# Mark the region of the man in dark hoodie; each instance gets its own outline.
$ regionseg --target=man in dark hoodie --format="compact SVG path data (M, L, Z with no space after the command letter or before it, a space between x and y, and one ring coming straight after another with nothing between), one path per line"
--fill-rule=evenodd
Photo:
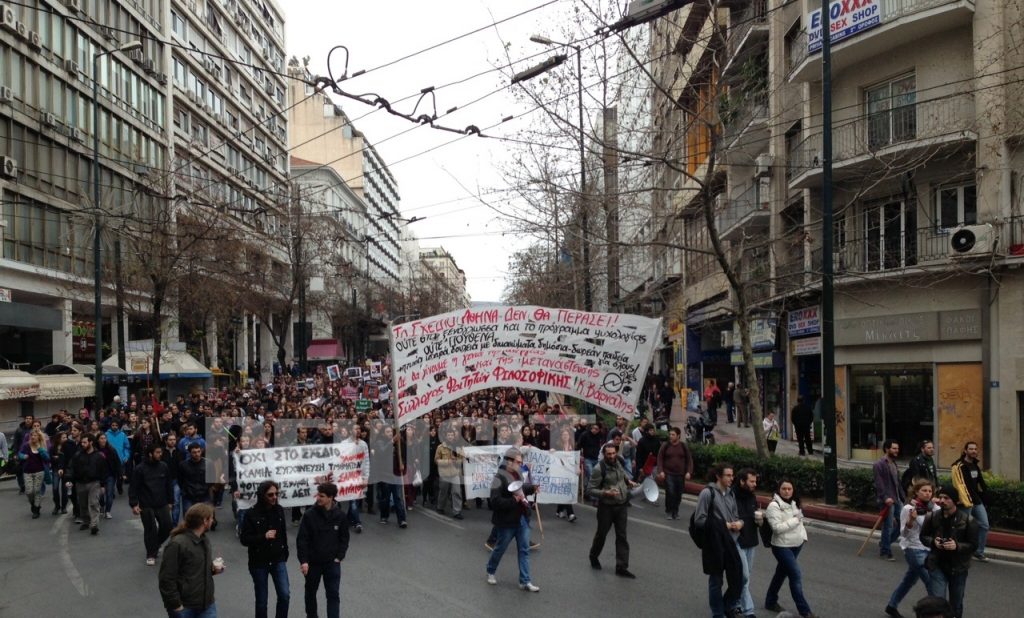
M520 589L531 592L537 592L541 589L534 585L531 580L529 559L530 551L530 519L531 509L526 497L536 492L536 488L531 484L522 482L522 477L519 471L523 461L522 452L516 448L510 448L505 452L504 459L492 481L490 495L490 503L492 510L492 523L496 532L496 543L491 552L486 568L488 585L497 585L497 579L495 574L503 554L514 537L518 551L519 583ZM514 492L509 489L510 484L519 481L522 488Z
M349 531L347 521L347 511L334 502L338 492L336 484L330 483L318 484L315 506L306 510L301 519L296 545L298 557L305 580L305 607L307 616L318 616L317 593L321 577L324 582L327 604L327 618L340 618L340 563L344 560L349 544Z
M171 508L174 502L173 480L167 464L162 461L163 447L158 443L154 443L149 448L144 461L133 470L131 482L129 486L129 503L134 514L141 516L144 530L144 542L146 553L146 564L154 567L159 548L169 536L171 529Z
M947 485L937 489L934 500L942 509L927 514L921 526L920 541L931 550L925 564L932 576L928 585L929 594L938 597L948 597L956 618L962 618L965 589L972 556L978 544L979 526L975 518L962 509L958 510L957 504L961 497L960 493L954 485Z
M752 596L750 592L750 577L752 573L755 550L760 541L758 529L763 514L759 512L759 507L755 493L757 487L758 475L753 469L745 468L737 472L733 492L736 502L739 520L743 522L737 542L739 547L739 555L742 561L744 569L744 583L739 606L741 615L747 618L756 615Z
M273 582L277 598L275 613L276 618L287 618L290 598L290 589L287 571L288 545L284 510L279 504L279 486L275 481L268 480L261 483L257 489L257 503L247 511L241 527L240 542L248 548L248 567L253 580L255 596L256 618L267 618L269 592L267 582L269 576Z

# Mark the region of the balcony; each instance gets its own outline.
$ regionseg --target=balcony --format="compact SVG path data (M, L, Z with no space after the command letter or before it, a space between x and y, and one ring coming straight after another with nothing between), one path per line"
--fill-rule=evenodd
M778 262L776 266L776 284L779 292L795 290L805 285L805 274L806 270L803 245L791 248L778 256Z
M741 11L733 13L728 36L728 61L721 75L727 80L742 72L742 68L749 59L763 49L763 44L768 40L769 32L769 26L767 18L767 0L753 0L749 6Z
M972 23L975 6L974 0L887 0L880 4L881 15L880 24L834 43L832 47L832 71L837 74L848 67L863 63L867 59L885 54L895 48L947 30ZM821 76L821 50L809 53L807 32L802 32L790 41L788 70L790 81L818 81Z
M717 216L717 228L721 238L730 241L741 237L745 234L750 235L760 232L767 234L770 220L770 207L767 199L760 199L759 192L759 185L755 182L745 189L738 197L726 200L725 204Z
M748 148L753 150L747 154L753 155L764 148L768 135L768 98L766 90L744 91L733 90L728 98L724 99L720 111L723 127L723 136L722 143L729 150Z
M976 141L974 100L972 95L968 93L937 98L836 122L833 129L833 158L834 180L840 180L859 174L881 173L892 174L901 161L914 161L918 166L925 161L924 157L933 157L951 153ZM790 189L809 188L820 184L822 159L821 128L817 127L801 141L791 145L787 165L787 176Z
M766 259L752 263L748 263L746 268L742 269L740 275L740 279L745 291L747 302L752 304L761 302L768 299L771 295L772 286L771 275L770 261Z

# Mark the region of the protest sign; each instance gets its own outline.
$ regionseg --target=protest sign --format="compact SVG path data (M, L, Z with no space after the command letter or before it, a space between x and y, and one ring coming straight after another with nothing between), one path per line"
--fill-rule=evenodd
M283 507L313 505L317 483L332 482L338 486L338 501L359 499L364 496L369 472L369 465L365 443L340 442L329 444L288 446L264 449L243 450L234 454L239 493L238 508L251 508L256 502L256 490L261 482L274 479L280 486L279 504Z
M472 310L461 310L397 325L391 327L391 352L397 384L398 425L402 425L448 402L481 389L503 386L513 386L561 393L585 400L620 416L633 417L654 348L660 341L661 320L626 314L597 313L529 306L501 306Z
M339 380L341 376L340 369L339 365L331 365L327 367L327 374L330 381L333 382Z
M521 447L524 463L530 470L529 482L542 487L537 497L540 504L571 504L576 502L579 484L579 451L546 451L531 447ZM511 447L506 445L462 447L465 460L463 469L466 492L466 499L489 498L492 481L502 460L504 453Z

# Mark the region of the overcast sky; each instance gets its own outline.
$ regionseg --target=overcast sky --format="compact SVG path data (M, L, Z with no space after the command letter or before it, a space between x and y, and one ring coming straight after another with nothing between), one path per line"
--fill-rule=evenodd
M533 33L557 34L557 25L571 7L571 0L563 0L484 31L380 69L376 67L540 5L546 1L462 0L367 2L311 2L307 0L280 0L286 13L286 43L289 56L311 56L310 71L326 75L326 55L333 45L344 45L351 51L348 74L367 69L367 74L342 83L344 90L357 94L373 92L393 102L426 88L461 80L506 62L505 43L509 43L513 59L545 51L527 40ZM423 247L444 246L466 273L468 292L474 301L500 300L510 254L526 240L506 234L494 211L469 195L505 186L498 168L509 149L501 141L467 137L445 146L460 136L421 127L400 136L413 125L380 111L360 118L373 110L357 102L337 98L357 127L375 145L399 183L403 216L426 218L411 224ZM483 129L525 109L509 94L507 74L492 72L463 83L437 90L437 114L456 106L464 108L439 122L461 128L473 124ZM485 133L511 135L531 117L517 118ZM336 78L344 71L344 53L338 52L331 59ZM395 105L398 110L411 113L415 99ZM518 71L544 59L538 57L516 65ZM424 110L431 114L432 102L424 101L417 114ZM498 90L481 102L469 102Z

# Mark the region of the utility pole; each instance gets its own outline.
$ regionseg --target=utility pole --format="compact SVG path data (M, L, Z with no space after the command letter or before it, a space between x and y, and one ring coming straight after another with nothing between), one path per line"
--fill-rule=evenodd
M824 467L824 495L826 503L832 505L838 504L838 476L837 463L835 391L834 304L832 162L832 88L831 79L830 0L822 0L821 7L822 59L822 215L822 313L821 322L822 344L822 410Z

